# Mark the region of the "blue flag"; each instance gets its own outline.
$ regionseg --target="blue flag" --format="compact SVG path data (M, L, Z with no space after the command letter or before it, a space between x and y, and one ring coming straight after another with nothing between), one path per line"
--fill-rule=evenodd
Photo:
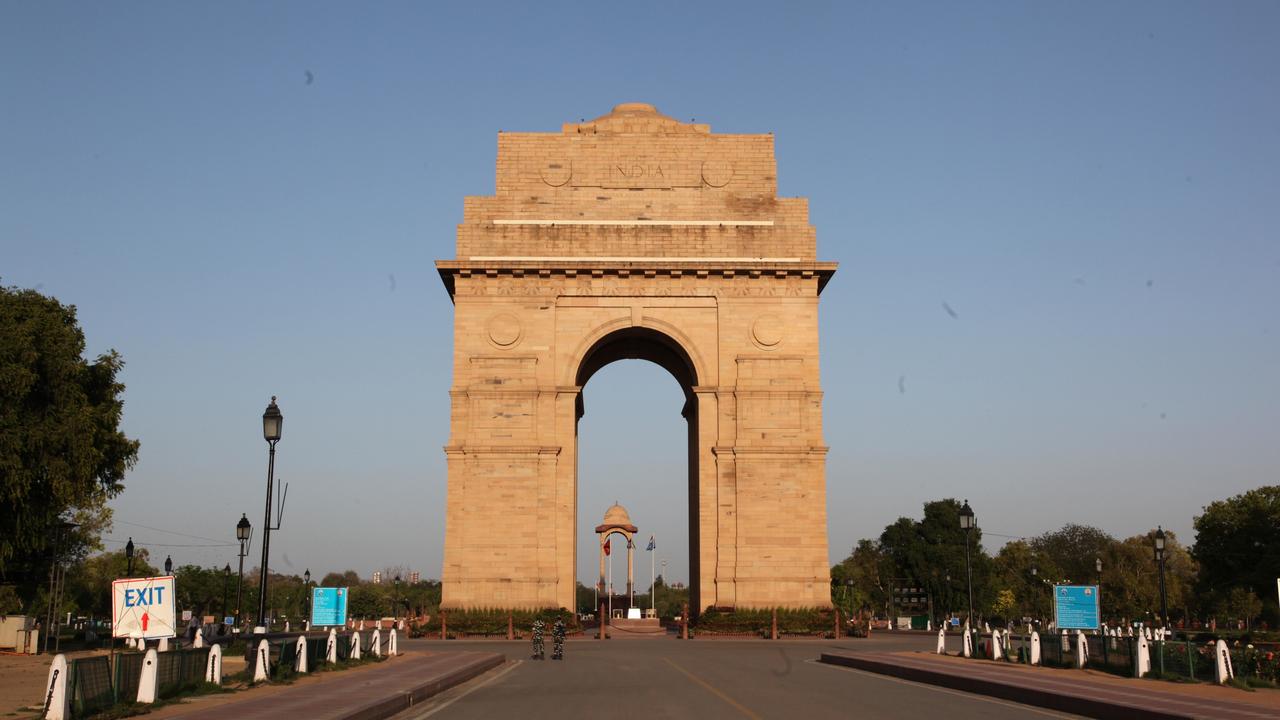
M651 535L648 545L646 549L648 551L652 551L656 549L656 545L655 541L654 536Z

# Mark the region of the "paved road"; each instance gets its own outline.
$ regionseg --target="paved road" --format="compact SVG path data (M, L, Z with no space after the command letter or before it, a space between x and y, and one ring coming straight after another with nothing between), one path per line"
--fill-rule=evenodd
M817 641L710 640L685 642L671 639L594 641L570 641L564 662L528 660L525 645L504 642L426 643L414 647L487 650L506 654L511 663L398 716L397 720L419 720L423 718L555 718L598 716L655 720L666 718L932 718L939 720L1070 717L1021 705L816 663L823 649L868 650L929 649L934 641L918 635L867 640Z

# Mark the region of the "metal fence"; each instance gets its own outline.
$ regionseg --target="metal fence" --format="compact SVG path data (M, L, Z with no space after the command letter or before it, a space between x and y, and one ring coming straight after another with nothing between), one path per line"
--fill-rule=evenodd
M114 673L116 701L122 703L131 703L136 701L140 680L140 676L145 654L130 652L116 655Z
M68 687L70 700L71 713L73 717L82 717L98 713L108 709L116 702L111 675L111 668L108 656L97 656L75 659L69 663Z

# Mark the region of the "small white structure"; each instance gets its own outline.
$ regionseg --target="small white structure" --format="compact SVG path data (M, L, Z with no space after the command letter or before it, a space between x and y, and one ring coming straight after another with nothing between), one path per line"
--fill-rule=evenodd
M1030 637L1029 664L1033 665L1041 665L1041 641L1038 632L1032 630Z
M1224 684L1229 680L1235 677L1228 647L1224 640L1219 639L1216 643L1215 648L1215 682L1218 684Z
M223 674L222 653L220 644L214 643L209 649L205 678L205 682L221 685Z
M1087 665L1088 651L1088 641L1083 631L1077 630L1076 641L1076 660L1075 664L1077 668L1083 668Z
M937 643L936 654L945 654L946 648L946 642L945 629L939 629L937 636Z
M326 645L326 663L333 664L337 662L338 637L335 629L330 628Z
M307 640L305 635L299 635L296 640L295 645L295 671L299 673L306 673L309 671L307 653L308 655Z
M361 659L361 648L360 635L359 631L354 631L351 635L350 639L349 658L355 660Z
M370 646L371 654L375 657L382 657L381 644L381 630L378 629L373 630Z
M984 622L983 629L984 633L990 633L991 629L988 623Z
M972 657L973 650L972 645L972 635L968 626L966 625L964 632L962 653L965 658L969 658Z
M201 648L205 647L204 632L202 627L197 627L193 641L192 647L197 648Z
M256 683L268 680L268 669L270 654L269 644L267 640L264 638L259 641L254 666L254 673L252 682Z
M1136 676L1140 678L1145 677L1151 671L1150 646L1145 637L1140 637L1137 641L1137 650L1135 662L1135 668ZM1114 644L1114 637L1112 641Z
M358 630L362 632L365 630L365 623L364 619L360 619L359 626Z
M284 632L286 633L290 632L291 624L290 626L290 621L286 620L284 624Z
M136 702L150 704L155 702L157 693L158 675L158 657L155 649L148 649L144 658L139 681Z
M992 660L999 660L1003 659L1002 639L1000 630L998 629L991 633L991 648L990 652Z
M58 654L54 658L50 666L46 687L45 710L44 718L48 720L63 720L69 716L67 692L68 680L68 664L65 654Z
M169 651L169 637L164 637L159 639L158 648L159 652L165 652Z
M389 630L388 645L388 656L393 657L398 656L397 630L393 628Z

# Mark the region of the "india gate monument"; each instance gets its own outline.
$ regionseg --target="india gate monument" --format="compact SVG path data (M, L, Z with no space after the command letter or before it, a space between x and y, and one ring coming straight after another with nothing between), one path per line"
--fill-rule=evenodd
M578 511L597 517L595 508L578 509L578 423L584 412L582 389L596 371L619 359L648 359L669 371L683 388L688 432L688 488L691 609L830 606L822 397L819 369L818 296L837 268L835 262L819 262L806 199L778 197L773 134L714 134L706 124L680 122L643 103L627 103L594 120L564 124L559 132L499 132L494 196L466 197L454 258L436 264L454 304L454 347L443 582L443 608L575 608Z

